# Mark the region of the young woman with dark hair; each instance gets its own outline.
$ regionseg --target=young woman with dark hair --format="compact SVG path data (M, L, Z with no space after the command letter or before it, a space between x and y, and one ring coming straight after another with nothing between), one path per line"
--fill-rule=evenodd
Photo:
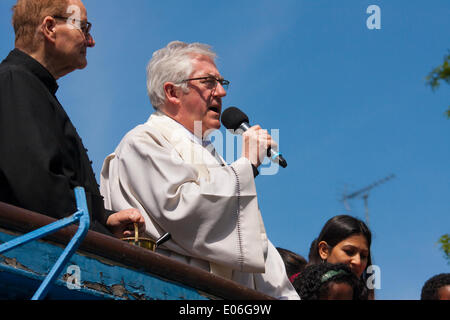
M370 249L372 237L371 232L364 222L354 217L347 215L338 215L328 220L322 229L317 239L313 241L310 248L308 265L315 265L326 262L334 264L343 263L349 266L353 273L366 284L370 275L367 272L367 268L372 265L372 259ZM374 298L374 292L372 288L369 294L370 298Z

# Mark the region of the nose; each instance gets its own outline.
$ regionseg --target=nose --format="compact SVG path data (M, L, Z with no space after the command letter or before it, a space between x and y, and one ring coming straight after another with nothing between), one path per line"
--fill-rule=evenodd
M217 84L214 90L213 95L219 97L225 97L227 94L226 90L224 88L221 84L222 83L217 82Z
M91 34L88 34L85 36L86 40L86 46L90 48L91 48L95 47L95 43L96 44L94 39L93 38Z
M362 272L361 267L362 267L362 263L361 258L359 254L356 254L352 259L350 263L350 265L353 271L359 276L361 276Z

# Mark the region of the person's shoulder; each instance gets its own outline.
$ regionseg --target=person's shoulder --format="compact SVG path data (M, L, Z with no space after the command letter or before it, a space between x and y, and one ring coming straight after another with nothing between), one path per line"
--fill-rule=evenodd
M152 144L157 143L160 139L159 133L145 123L137 126L126 133L119 144L118 149L122 149L122 148L131 146L134 148L144 145Z
M138 138L146 135L153 130L152 129L152 128L143 123L138 125L126 133L122 141L123 142L131 142Z
M20 81L20 82L25 81L35 81L36 77L28 70L22 66L20 65L15 64L1 63L0 66L0 81L4 82L5 81L15 82Z

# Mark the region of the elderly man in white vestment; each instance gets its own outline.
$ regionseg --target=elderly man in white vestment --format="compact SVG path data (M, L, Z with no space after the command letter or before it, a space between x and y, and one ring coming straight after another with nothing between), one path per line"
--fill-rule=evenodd
M146 234L156 240L168 231L173 238L157 249L159 253L203 269L279 299L300 299L288 279L282 259L267 237L259 208L254 179L269 146L277 147L267 131L255 126L243 134L243 144L242 157L229 165L215 151L208 140L208 133L220 128L220 117L222 109L222 99L226 94L225 87L229 84L221 76L215 65L215 54L207 45L174 41L154 53L147 69L149 97L155 110L146 123L136 127L125 136L115 151L105 159L101 175L101 190L107 209L120 210L134 207L145 213Z

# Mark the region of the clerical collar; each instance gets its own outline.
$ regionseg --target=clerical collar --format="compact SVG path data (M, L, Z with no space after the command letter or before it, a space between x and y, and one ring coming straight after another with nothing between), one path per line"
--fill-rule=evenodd
M27 54L17 48L12 50L5 60L5 61L14 65L18 65L23 67L32 73L41 80L48 89L51 94L55 95L59 87L56 80L53 76L43 65L33 58Z

